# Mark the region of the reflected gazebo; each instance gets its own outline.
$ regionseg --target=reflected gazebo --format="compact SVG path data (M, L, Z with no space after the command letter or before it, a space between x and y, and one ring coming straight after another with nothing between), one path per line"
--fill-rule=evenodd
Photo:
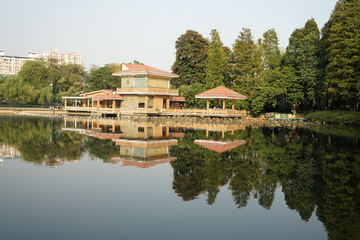
M206 139L195 139L194 144L201 146L210 150L218 153L222 153L238 147L246 144L247 142L244 140L234 140L234 129L228 129L228 127L223 127L219 126L221 127L216 127L212 129L206 129ZM209 131L214 131L215 133L215 139L210 139L209 141ZM230 130L231 134L231 139L225 139L225 132ZM221 132L221 140L219 137L219 132Z

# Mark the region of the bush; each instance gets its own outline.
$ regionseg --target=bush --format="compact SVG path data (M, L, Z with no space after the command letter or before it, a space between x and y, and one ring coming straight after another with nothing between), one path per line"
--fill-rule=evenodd
M356 125L360 125L360 112L348 111L337 111L339 110L333 111L329 110L321 111L317 110L307 115L308 120L315 121L319 121L328 123L345 124L351 125L355 124Z

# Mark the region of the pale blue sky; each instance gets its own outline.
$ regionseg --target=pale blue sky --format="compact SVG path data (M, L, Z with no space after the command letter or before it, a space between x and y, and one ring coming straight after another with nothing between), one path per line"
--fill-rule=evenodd
M52 48L57 48L62 52L73 52L81 54L87 68L93 63L102 66L107 63L121 63L137 60L153 67L170 71L175 59L175 41L189 29L197 31L208 39L212 29L217 29L225 46L231 47L242 28L250 28L255 40L261 37L264 32L271 28L275 29L280 40L280 46L285 48L288 43L288 39L292 32L297 28L303 27L306 21L313 17L321 29L328 20L337 0L244 0L230 1L210 0L204 1L191 0L175 1L155 0L151 1L139 0L126 1L120 0L64 0L60 1L46 0L0 0L0 49L5 49L5 55L27 56L29 51L36 51L40 56L42 51L48 51Z

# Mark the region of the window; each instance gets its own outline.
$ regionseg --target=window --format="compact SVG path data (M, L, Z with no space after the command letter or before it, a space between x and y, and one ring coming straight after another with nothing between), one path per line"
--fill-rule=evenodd
M145 96L143 95L139 95L138 98L138 108L145 108Z
M135 77L134 80L134 87L137 88L145 87L146 85L146 81L145 77Z
M148 108L154 108L154 96L148 96Z

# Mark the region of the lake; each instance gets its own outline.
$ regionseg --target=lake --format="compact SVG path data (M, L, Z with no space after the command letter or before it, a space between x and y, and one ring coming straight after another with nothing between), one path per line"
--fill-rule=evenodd
M2 162L0 166L0 239L360 239L360 155L359 128L324 126L316 129L252 128L244 126L210 126L123 122L101 119L91 119L22 117L14 116L0 116L0 145Z

